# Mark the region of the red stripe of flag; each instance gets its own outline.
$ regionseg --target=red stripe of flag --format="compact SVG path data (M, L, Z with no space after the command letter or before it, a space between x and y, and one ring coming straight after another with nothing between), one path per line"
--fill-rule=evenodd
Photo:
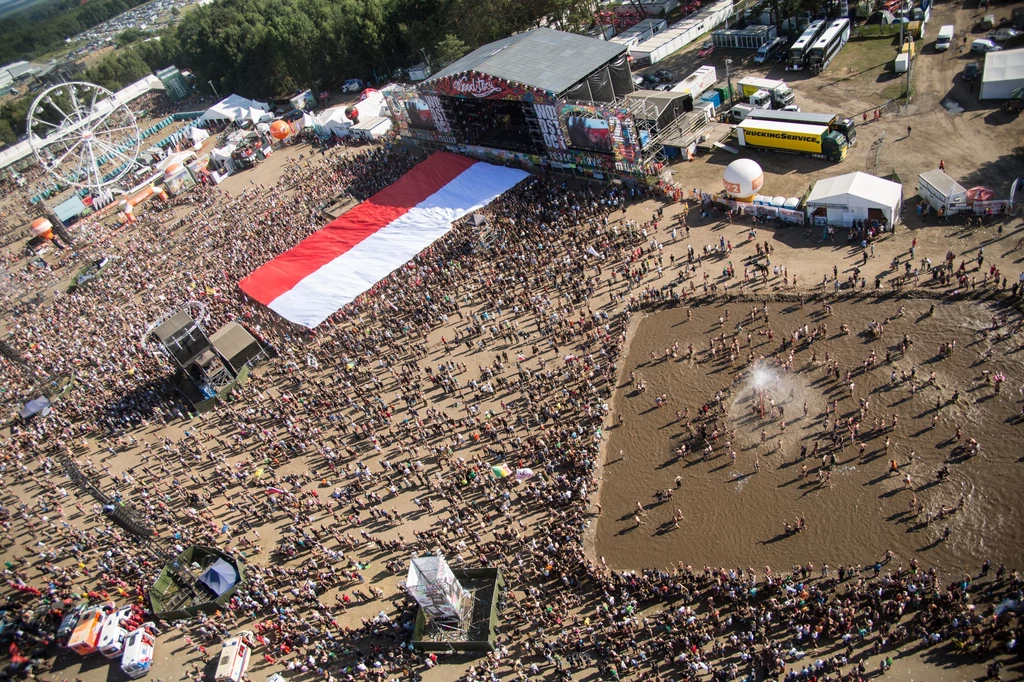
M238 283L246 294L267 306L307 276L351 249L361 242L437 192L476 162L464 156L438 151L416 166L396 182L339 217L292 248L266 263Z

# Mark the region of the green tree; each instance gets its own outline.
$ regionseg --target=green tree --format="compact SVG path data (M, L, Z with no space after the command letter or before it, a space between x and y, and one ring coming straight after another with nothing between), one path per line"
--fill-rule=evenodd
M17 136L8 120L0 118L0 141L6 144L13 144L17 141Z
M460 39L456 36L452 34L447 34L442 40L438 42L435 48L435 57L438 69L445 67L461 58L469 51L469 47Z
M149 36L149 33L137 28L128 28L115 36L115 42L117 46L123 48L130 44Z

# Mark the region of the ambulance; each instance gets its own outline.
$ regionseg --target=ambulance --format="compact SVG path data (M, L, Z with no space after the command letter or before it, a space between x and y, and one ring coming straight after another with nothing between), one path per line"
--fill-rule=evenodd
M127 607L107 616L104 621L97 648L104 657L112 659L122 654L128 634L126 630L121 624L122 620L131 616L131 608Z
M151 623L147 623L129 634L125 643L121 666L122 671L130 678L134 679L145 676L150 671L153 661L155 645L155 636L145 628Z
M82 612L78 622L68 641L68 648L83 656L89 655L97 650L105 620L109 614L115 610L115 606L112 602L88 608Z
M248 667L251 653L251 644L252 632L244 631L224 642L215 672L215 682L240 682Z

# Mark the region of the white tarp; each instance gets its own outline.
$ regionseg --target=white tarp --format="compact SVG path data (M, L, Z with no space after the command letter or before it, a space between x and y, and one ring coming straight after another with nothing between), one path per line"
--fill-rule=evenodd
M381 137L391 130L392 126L392 122L389 117L379 116L373 116L366 119L361 119L359 123L354 125L350 128L350 132L353 136L370 140L375 140Z
M199 123L214 122L229 122L240 123L248 121L256 123L274 118L269 112L271 108L269 104L255 101L233 94L208 109L199 119Z
M191 140L194 147L197 148L202 145L205 140L209 138L209 134L201 128L193 126L189 132L189 137Z
M422 557L414 557L411 561L406 583L407 590L430 618L449 618L458 617L460 613L460 605L465 592L443 557L438 555L429 555Z

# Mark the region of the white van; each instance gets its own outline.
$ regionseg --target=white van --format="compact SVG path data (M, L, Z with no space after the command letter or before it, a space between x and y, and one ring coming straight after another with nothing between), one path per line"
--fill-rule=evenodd
M786 41L783 37L778 37L759 47L755 55L754 63L762 64L772 57L776 51L783 47Z
M224 642L215 672L215 682L241 682L242 675L247 671L251 653L249 641L252 632L244 632L231 638Z
M122 671L131 678L135 679L144 676L150 671L153 660L155 644L155 636L146 630L148 623L129 634L126 642L121 665Z
M940 29L935 44L935 51L944 51L949 49L955 35L955 25L943 25Z
M108 615L104 621L103 626L97 646L98 651L107 658L115 658L123 653L128 632L120 625L121 620L124 615L121 610L112 614Z

